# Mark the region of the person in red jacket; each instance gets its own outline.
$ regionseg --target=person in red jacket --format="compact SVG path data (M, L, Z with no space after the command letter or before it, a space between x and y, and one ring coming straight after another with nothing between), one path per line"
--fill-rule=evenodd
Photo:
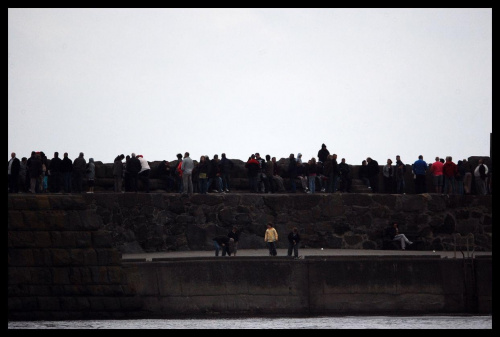
M451 156L447 156L445 162L443 166L444 186L444 194L450 194L450 190L451 190L451 194L456 194L455 181L455 177L458 173L458 169L456 164L452 161L452 157Z
M258 191L258 177L260 165L256 158L254 154L252 154L245 165L245 167L249 171L247 171L249 182L249 189L251 193L257 193Z

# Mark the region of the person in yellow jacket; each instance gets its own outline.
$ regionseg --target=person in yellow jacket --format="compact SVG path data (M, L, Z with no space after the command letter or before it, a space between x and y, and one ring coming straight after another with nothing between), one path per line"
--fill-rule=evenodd
M276 256L277 254L276 247L276 243L278 240L278 234L277 232L271 223L268 223L267 226L264 239L269 249L269 255L272 256Z

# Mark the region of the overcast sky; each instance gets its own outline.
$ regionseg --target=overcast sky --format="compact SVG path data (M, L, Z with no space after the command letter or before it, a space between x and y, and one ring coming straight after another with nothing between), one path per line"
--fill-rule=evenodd
M141 153L147 161L174 160L176 154L188 151L196 161L200 156L226 153L228 158L247 160L252 153L269 154L280 159L301 152L304 160L315 157L322 144L349 164L358 165L369 156L382 164L400 154L405 164L412 164L421 153L428 163L436 157L452 156L455 161L472 156L489 156L492 127L492 9L133 9L12 9L8 11L8 160L12 151L28 158L32 150L45 152L50 160L55 150L74 159L83 151L86 159L111 163L118 154Z

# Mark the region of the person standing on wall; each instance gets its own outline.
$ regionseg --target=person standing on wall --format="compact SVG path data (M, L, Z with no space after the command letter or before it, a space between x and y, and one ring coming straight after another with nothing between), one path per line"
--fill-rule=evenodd
M66 152L65 152L62 159L60 167L60 170L63 176L63 180L64 192L65 194L71 193L72 189L72 177L73 165L72 160L68 157L68 153Z
M226 192L230 192L230 178L231 172L234 166L234 164L231 160L227 158L225 153L222 153L221 156L220 166L220 170L222 181L222 190Z
M95 177L95 165L94 160L93 158L89 158L89 162L87 165L86 171L87 179L87 184L89 189L87 193L94 193Z
M317 155L318 159L319 162L324 163L326 160L328 155L330 155L330 153L328 149L327 151L327 147L324 143L321 145L321 149L319 150Z
M172 171L174 172L175 182L177 184L178 192L179 194L183 193L184 187L183 188L182 172L181 168L182 164L182 155L183 154L179 153L175 156L177 157L177 161L175 163L174 167L172 167Z
M487 166L483 164L483 158L479 159L477 167L474 169L474 173L476 189L478 195L486 195L487 191L486 178L488 174L488 168Z
M189 152L185 152L183 162L182 160L181 168L182 172L183 184L184 189L183 194L185 194L192 195L193 193L192 172L194 168L194 164L193 160L189 157Z
M83 183L85 176L86 166L87 162L84 158L84 153L80 152L79 156L73 161L73 174L75 183L75 187L76 193L83 193Z
M50 192L55 193L59 193L60 189L61 175L60 168L62 160L62 159L59 158L59 154L58 152L54 152L54 156L50 161L48 169L49 177L49 188Z
M126 157L122 154L119 154L114 160L113 166L112 169L114 180L114 191L115 193L119 193L123 192L122 190L122 186L123 176L124 166L122 160Z
M415 174L415 192L416 194L427 193L426 186L426 172L428 168L428 167L427 163L423 160L423 155L419 155L418 160L414 162L412 169L414 174Z
M8 162L8 184L9 189L8 192L11 193L18 193L19 191L19 180L20 162L18 158L16 158L16 154L17 153L13 152L11 154L11 158Z
M439 157L435 157L435 161L430 167L430 171L432 175L434 188L435 188L435 193L442 193L443 189L443 169L444 163L440 162Z
M393 193L392 188L393 184L394 168L392 165L392 160L389 158L387 161L386 165L383 166L383 171L382 169L383 174L384 188L384 193L389 194Z
M277 232L271 223L268 223L267 226L264 239L268 247L270 256L276 256L277 254L276 247L276 243L278 240L278 234Z
M138 155L137 158L138 158L140 163L141 163L141 168L138 174L138 178L142 183L145 192L148 193L150 192L150 179L149 181L150 168L149 163L143 157L143 155Z
M379 177L378 177L380 169L377 161L372 159L371 157L367 157L366 162L367 160L368 172L368 177L372 191L375 193L379 193Z
M209 165L205 155L201 155L200 158L198 165L198 175L199 193L202 194L207 194L207 185L208 177Z
M130 190L136 193L138 192L138 173L140 172L141 168L141 163L138 158L137 158L135 153L131 153L131 156L129 160L126 165L126 170L128 174L130 181Z
M452 161L452 157L447 155L446 160L446 161L443 165L444 190L443 193L446 194L456 194L456 183L455 178L458 173L458 169L456 164Z

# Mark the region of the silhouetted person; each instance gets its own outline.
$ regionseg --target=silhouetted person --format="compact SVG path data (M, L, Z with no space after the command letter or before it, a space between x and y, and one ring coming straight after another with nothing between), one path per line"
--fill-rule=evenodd
M368 177L372 191L375 193L379 193L379 173L380 171L379 166L377 161L372 159L373 158L369 157L365 160L367 161L368 171Z
M127 172L129 173L130 181L130 185L131 191L138 193L138 173L140 172L141 168L141 163L138 158L137 158L135 153L132 153L128 163L127 164Z
M49 188L50 192L54 193L58 193L60 191L61 175L61 167L62 159L58 157L60 156L58 152L54 152L54 156L50 161L49 168Z
M18 158L16 158L16 154L17 153L13 152L11 154L11 158L8 162L8 175L9 193L18 193L19 191L19 178L20 166L20 162Z
M66 193L71 193L72 189L72 178L73 164L71 160L68 156L68 152L64 152L63 158L60 165L60 170L63 177L63 181L64 191Z

